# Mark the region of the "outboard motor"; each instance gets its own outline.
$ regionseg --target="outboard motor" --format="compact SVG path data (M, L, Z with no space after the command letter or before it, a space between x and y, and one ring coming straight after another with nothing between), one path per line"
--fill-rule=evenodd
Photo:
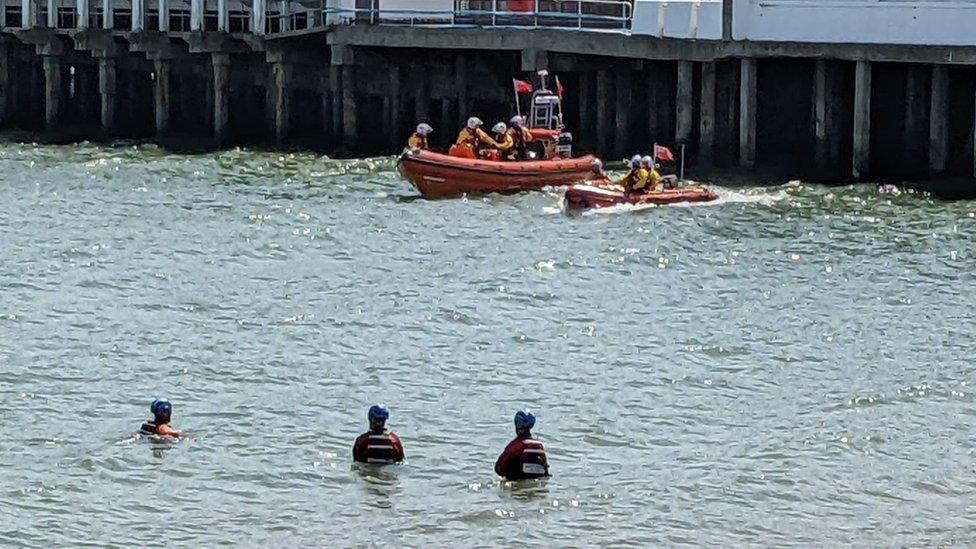
M573 137L571 133L567 132L563 132L559 136L556 144L555 151L557 155L563 158L572 158L573 142Z

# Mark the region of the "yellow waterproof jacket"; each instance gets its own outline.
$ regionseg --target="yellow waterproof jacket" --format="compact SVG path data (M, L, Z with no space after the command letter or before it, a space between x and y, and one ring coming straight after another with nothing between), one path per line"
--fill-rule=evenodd
M664 179L658 171L656 169L649 171L648 176L650 187L648 190L656 190L663 183Z
M477 148L479 144L497 147L500 145L479 127L473 131L466 127L460 131L460 132L456 141L456 145L460 146L467 143Z

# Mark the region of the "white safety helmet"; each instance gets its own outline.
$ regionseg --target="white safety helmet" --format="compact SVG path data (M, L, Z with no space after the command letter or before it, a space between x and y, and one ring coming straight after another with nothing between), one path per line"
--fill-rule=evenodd
M472 130L477 128L483 125L483 122L479 118L475 117L470 117L467 122L467 127Z
M417 126L416 132L421 135L427 135L433 131L433 129L428 123L422 123Z
M524 119L521 115L517 115L513 117L512 117L510 121L510 124L515 127L522 127L524 123Z
M496 133L505 133L508 129L505 123L501 122L498 122L498 123L494 125L492 131Z
M647 168L651 168L654 166L654 162L651 156L644 156L641 160L641 166Z
M637 154L631 158L630 162L630 166L633 168L639 167L641 163L642 159L641 155Z

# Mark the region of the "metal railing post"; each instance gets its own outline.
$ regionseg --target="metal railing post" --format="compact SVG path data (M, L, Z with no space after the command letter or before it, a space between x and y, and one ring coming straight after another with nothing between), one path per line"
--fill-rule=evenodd
M540 0L535 0L534 13L533 12L534 18L534 27L537 28L539 27L539 16L538 18L540 4Z
M582 0L578 0L577 3L578 28L578 30L582 30L583 26L583 9L582 11L583 2Z
M493 0L492 3L492 27L497 26L497 13L498 9L497 0Z

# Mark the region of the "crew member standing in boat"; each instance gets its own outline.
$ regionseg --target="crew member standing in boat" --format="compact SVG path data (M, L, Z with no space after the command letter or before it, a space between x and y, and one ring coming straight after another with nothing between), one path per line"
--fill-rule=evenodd
M389 408L384 404L377 404L370 407L368 411L369 431L359 436L354 443L353 453L354 461L362 463L381 465L401 462L404 458L404 451L402 443L397 435L387 430L385 424L390 415Z
M417 126L416 131L409 137L407 145L407 150L428 150L428 136L434 129L428 124L422 123Z
M517 115L510 120L511 127L506 134L512 143L512 149L511 154L514 160L526 160L528 157L528 144L533 138L531 133L528 129L524 127L524 117Z
M172 405L167 399L156 399L151 404L150 409L153 419L145 421L140 428L140 433L148 435L153 435L173 438L178 439L181 435L180 431L176 430L170 425L172 412Z
M536 421L534 414L525 410L521 410L516 413L514 420L516 432L516 438L509 443L496 462L495 473L510 481L533 479L549 477L549 466L544 446L541 442L532 438L531 431Z

